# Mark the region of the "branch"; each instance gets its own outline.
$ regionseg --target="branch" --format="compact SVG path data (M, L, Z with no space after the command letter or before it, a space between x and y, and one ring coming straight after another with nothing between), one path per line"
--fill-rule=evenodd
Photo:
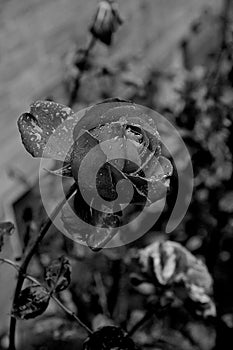
M48 231L52 224L54 220L66 202L75 192L77 188L75 183L73 184L67 193L64 199L58 205L47 219L38 236L28 253L25 257L20 268L17 282L15 291L12 306L12 310L17 302L18 298L21 291L26 274L28 266L33 256L37 250L39 245ZM9 350L15 350L15 342L16 318L11 316L10 324L9 339Z
M83 70L82 70L75 80L73 89L72 90L70 94L68 105L70 107L72 107L74 104L75 103L79 87L80 87L80 81L82 77L83 73ZM82 59L82 62L85 66L85 62L86 63L90 53L96 42L96 39L92 36L90 41L86 49L85 50L84 55Z
M88 334L92 334L93 333L91 329L82 322L75 313L68 308L56 297L52 294L51 293L51 298L56 302L58 306L70 316L82 327L86 330ZM0 262L2 262L12 266L13 267L18 271L21 272L21 268L19 265L8 259L0 258ZM24 275L24 278L27 279L35 284L39 286L42 286L42 284L35 278L29 275Z
M85 324L81 321L77 315L63 304L62 303L59 299L52 295L51 297L60 307L62 309L70 316L82 327L86 330L88 334L93 334L93 331Z

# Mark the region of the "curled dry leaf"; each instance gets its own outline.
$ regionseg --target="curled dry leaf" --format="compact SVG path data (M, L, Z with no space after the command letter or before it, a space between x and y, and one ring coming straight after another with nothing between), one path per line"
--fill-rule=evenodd
M13 309L12 314L15 317L21 319L31 319L36 317L44 313L47 308L49 304L50 296L48 292L44 287L37 285L32 285L22 290L19 296L16 304Z
M0 252L2 248L4 243L4 237L7 236L11 235L14 229L14 225L10 222L4 222L0 223Z
M59 258L52 261L50 265L45 269L45 279L48 286L52 291L56 292L60 292L66 289L69 285L71 281L71 266L69 260L65 257L63 256Z

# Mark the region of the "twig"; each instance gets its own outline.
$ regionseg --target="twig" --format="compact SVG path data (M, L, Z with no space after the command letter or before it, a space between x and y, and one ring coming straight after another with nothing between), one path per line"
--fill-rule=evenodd
M82 322L74 312L69 309L63 304L62 303L61 301L54 296L52 296L53 300L70 316L76 320L76 322L86 330L88 334L93 334L93 332L87 325Z
M37 250L39 245L48 231L52 224L54 220L66 202L75 192L77 188L75 183L73 184L66 195L64 199L59 203L45 223L40 232L36 240L31 248L25 257L20 268L17 282L13 300L12 309L13 309L15 304L16 304L24 281L28 266L33 256ZM15 337L16 323L16 319L12 316L10 321L9 342L9 350L15 350Z
M51 293L51 298L56 302L59 307L63 310L70 316L82 327L86 330L88 334L92 334L93 333L91 329L82 322L74 312L69 309L56 297L52 294ZM12 261L8 259L0 258L0 262L6 263L10 265L20 272L21 270L20 266ZM29 280L35 284L39 286L42 286L42 284L35 278L29 275L24 275L24 278Z
M73 89L72 90L70 94L68 105L70 107L72 107L74 104L76 100L77 95L80 85L80 81L82 77L83 73L83 70L81 70L80 73L75 80ZM84 66L89 56L90 52L94 46L96 42L96 40L93 35L90 41L86 49L85 49L83 57L81 62Z

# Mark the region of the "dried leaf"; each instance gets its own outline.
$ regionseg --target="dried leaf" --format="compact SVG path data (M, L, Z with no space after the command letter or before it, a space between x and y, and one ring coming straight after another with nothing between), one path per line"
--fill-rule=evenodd
M71 266L69 260L65 257L63 256L59 258L52 261L50 265L46 268L45 273L45 279L49 288L51 288L55 293L60 292L66 289L69 285L71 281Z
M32 285L21 291L21 292L12 313L13 316L20 319L29 319L34 318L44 313L44 312L47 308L49 304L50 296L48 292L44 287L37 285Z
M4 237L7 236L11 235L14 229L14 225L10 222L4 222L0 223L0 252L2 248L4 243Z

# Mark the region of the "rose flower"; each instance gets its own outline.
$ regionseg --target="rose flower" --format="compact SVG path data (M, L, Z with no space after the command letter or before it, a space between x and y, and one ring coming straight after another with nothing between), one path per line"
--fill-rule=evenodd
M18 123L23 143L28 152L37 157L46 157L63 161L63 167L54 173L73 177L77 185L77 192L69 205L75 210L77 218L73 219L71 213L64 208L63 215L64 224L70 233L78 235L80 239L95 249L103 246L110 240L124 221L125 207L138 205L143 207L151 204L163 198L166 194L169 183L168 177L172 174L172 166L169 160L161 155L161 141L154 120L145 113L144 109L132 103L115 98L98 104L85 110L80 118L80 112L74 114L70 108L53 102L36 102L31 105L30 113L24 113L19 119Z

